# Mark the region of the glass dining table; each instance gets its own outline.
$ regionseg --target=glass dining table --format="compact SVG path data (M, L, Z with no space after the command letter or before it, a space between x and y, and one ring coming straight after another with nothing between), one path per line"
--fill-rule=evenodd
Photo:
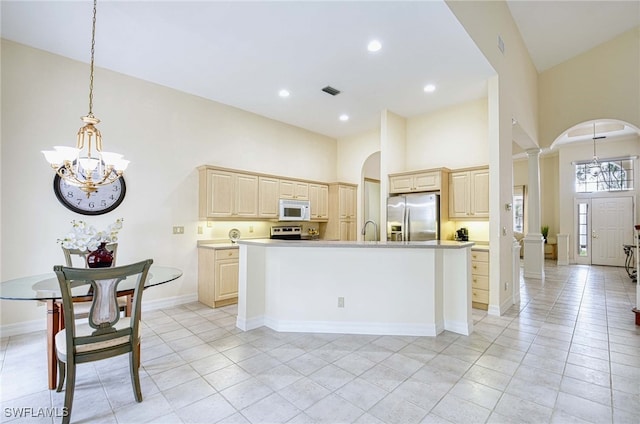
M57 384L57 367L55 349L55 334L64 328L60 288L57 278L53 272L48 273L12 279L0 283L0 299L5 300L39 301L45 302L47 306L47 351L48 385L49 389L54 389ZM176 268L156 265L152 265L145 285L145 289L167 283L177 279L182 276L182 271ZM135 281L122 280L118 287L118 296L126 296L130 298L133 292ZM91 298L84 287L83 292L73 292L74 300L85 301ZM128 303L128 314L130 314L130 301Z

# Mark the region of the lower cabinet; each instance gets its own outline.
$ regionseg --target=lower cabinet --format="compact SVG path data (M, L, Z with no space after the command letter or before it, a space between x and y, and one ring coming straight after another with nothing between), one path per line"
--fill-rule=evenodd
M206 248L200 247L198 250L198 298L199 302L213 308L227 305L237 303L238 287L239 251L238 247L220 248Z
M489 250L476 250L472 249L471 253L472 261L472 267L471 271L472 279L472 307L478 309L487 310L489 301Z

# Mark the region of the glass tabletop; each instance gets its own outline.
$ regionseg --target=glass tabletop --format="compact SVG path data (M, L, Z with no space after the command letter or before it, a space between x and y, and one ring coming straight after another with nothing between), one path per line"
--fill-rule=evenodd
M11 300L37 300L60 299L61 297L58 280L54 272L37 275L24 277L5 281L0 284L0 299ZM182 270L175 268L155 265L151 265L145 287L146 288L166 283L174 280L182 276ZM132 279L124 279L118 286L118 291L124 291L133 289L136 281ZM79 289L84 292L73 292L74 296L83 296L87 295L87 286Z

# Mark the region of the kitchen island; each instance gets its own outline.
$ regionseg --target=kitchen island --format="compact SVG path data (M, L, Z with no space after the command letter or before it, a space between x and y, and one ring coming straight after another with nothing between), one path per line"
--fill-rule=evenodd
M471 242L437 241L415 242L357 242L310 240L260 240L239 240L240 251L237 328L248 330L264 326L283 332L307 332L394 335L434 336L445 330L467 335L473 331L471 307Z

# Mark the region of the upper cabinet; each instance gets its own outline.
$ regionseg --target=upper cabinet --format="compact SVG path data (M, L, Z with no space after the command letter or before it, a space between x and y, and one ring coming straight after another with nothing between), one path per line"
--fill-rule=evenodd
M441 189L442 170L434 170L434 171L405 173L399 174L393 174L389 176L389 194L431 191L436 191Z
M199 174L199 217L204 220L209 219L279 219L279 199L309 200L311 209L311 221L327 221L329 215L328 206L328 184L280 178L276 176L257 174L209 166L202 166L198 168Z
M279 187L280 181L278 178L268 177L261 177L259 179L259 216L263 218L278 218L279 214Z
M311 214L311 220L327 220L329 215L328 210L328 186L323 184L319 184L309 183L309 195Z
M440 190L441 184L441 177L442 171L438 171L403 173L401 174L389 175L389 193L410 193L422 191L435 191Z
M279 186L279 197L282 199L309 200L309 183L300 181L280 179Z
M214 218L258 218L258 176L203 167L199 171L200 186L199 191L199 214L201 219Z
M489 167L484 167L450 172L449 197L449 217L452 219L487 219L489 216Z

